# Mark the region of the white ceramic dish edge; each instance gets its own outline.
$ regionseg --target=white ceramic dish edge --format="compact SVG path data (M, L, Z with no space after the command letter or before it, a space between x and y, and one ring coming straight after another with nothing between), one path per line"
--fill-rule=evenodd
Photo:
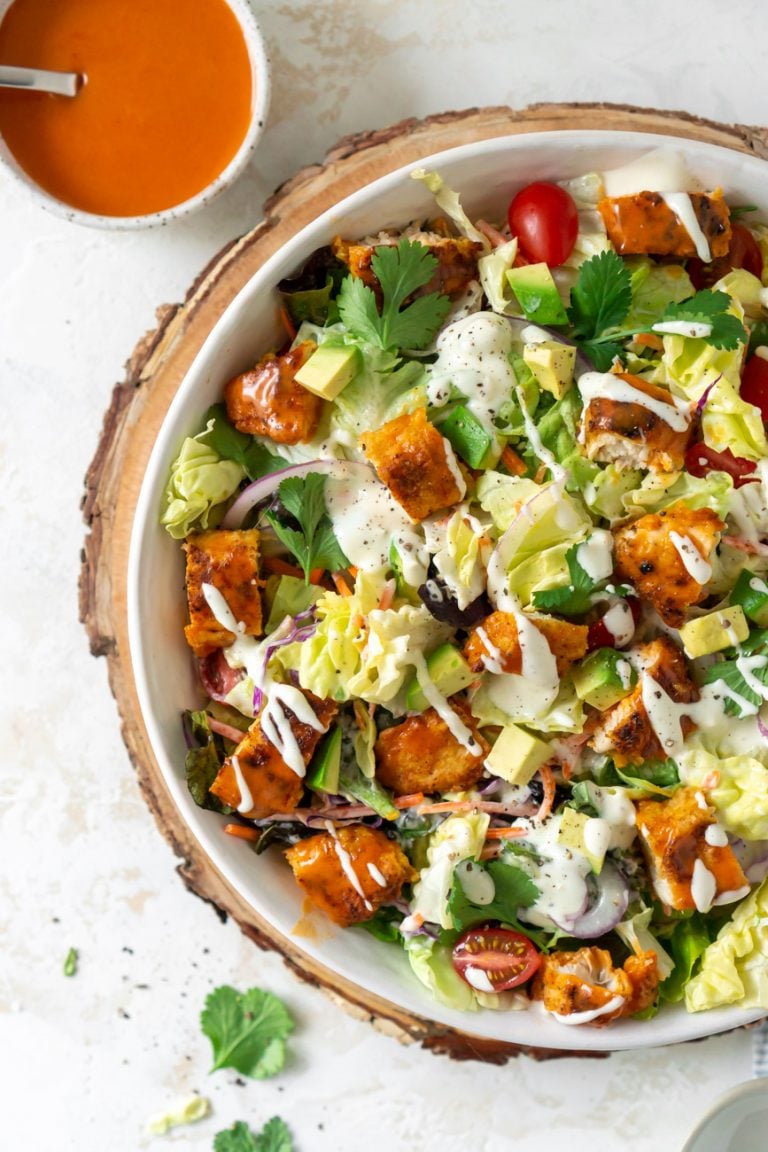
M301 915L301 896L282 861L255 857L220 832L221 818L195 807L182 778L184 752L178 714L199 696L182 636L184 613L180 549L159 527L158 518L167 472L183 437L196 431L206 407L218 399L223 383L267 347L276 329L270 288L339 230L342 219L347 235L359 235L427 214L433 205L430 195L408 178L415 166L437 167L451 186L463 193L464 205L503 203L512 189L534 178L561 177L617 164L662 144L684 151L694 172L711 185L719 183L768 209L768 170L762 161L715 146L645 134L586 131L512 136L464 146L407 166L360 190L315 220L266 263L229 306L205 342L169 408L150 459L137 506L130 548L128 583L129 638L138 695L153 750L174 799L205 852L242 897L282 935L288 937ZM650 1022L621 1021L604 1030L560 1026L536 1006L528 1012L464 1014L434 1002L410 972L404 954L355 931L340 932L331 925L312 938L293 936L293 942L326 968L406 1010L473 1035L522 1045L563 1050L617 1051L686 1041L732 1029L765 1015L728 1008L695 1015L668 1008ZM467 191L469 177L488 180L481 193ZM268 884L258 884L267 869Z

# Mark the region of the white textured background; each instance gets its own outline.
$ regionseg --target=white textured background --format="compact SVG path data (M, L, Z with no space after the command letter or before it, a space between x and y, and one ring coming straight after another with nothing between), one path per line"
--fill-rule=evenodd
M103 664L91 658L77 616L81 488L114 383L138 337L153 324L156 305L179 299L197 272L222 245L258 220L264 196L301 165L319 158L339 136L411 116L486 104L599 99L692 112L724 121L764 124L768 12L762 0L676 0L645 7L622 0L320 0L292 4L255 2L272 57L274 93L268 131L248 174L204 214L155 233L112 235L78 229L32 206L17 187L0 180L0 464L2 659L0 746L0 1148L13 1152L130 1152L148 1147L204 1152L215 1132L240 1118L257 1127L277 1111L292 1125L298 1152L536 1150L550 1139L575 1152L677 1152L696 1119L718 1094L749 1075L750 1039L742 1033L688 1046L590 1061L514 1062L504 1068L455 1065L376 1034L294 979L274 956L261 954L180 884L170 852L145 809L123 746ZM298 1022L288 1070L275 1081L242 1084L228 1071L208 1077L209 1051L197 1020L207 990L222 982L262 985L285 997ZM194 1090L211 1096L215 1116L161 1139L146 1138L146 1119ZM68 981L60 971L69 946L81 950L79 974Z

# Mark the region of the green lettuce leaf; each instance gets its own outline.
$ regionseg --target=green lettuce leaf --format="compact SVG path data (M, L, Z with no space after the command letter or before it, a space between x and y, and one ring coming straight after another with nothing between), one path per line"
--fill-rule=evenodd
M414 886L414 897L410 911L420 914L427 922L438 924L445 929L452 929L454 925L449 908L449 897L454 881L454 870L457 864L466 859L477 860L482 850L490 818L486 813L472 812L466 814L450 816L441 823L430 838L427 851L427 866L421 870L420 878Z
M647 257L636 257L624 261L630 271L632 291L632 305L624 325L630 329L642 329L656 323L668 304L680 302L691 297L695 291L687 273L681 265L672 264L666 265L655 264Z
M711 773L719 773L718 784L707 792L708 798L717 810L719 819L727 831L747 841L768 840L768 769L755 758L745 755L721 758L701 749L689 749L678 758L680 774L685 783L698 788Z
M678 922L667 940L675 964L671 974L667 974L660 987L660 998L664 1001L674 1003L684 999L686 988L699 959L710 944L712 936L703 917L695 913L689 917Z
M184 539L193 529L204 530L210 526L213 512L234 494L246 474L243 465L231 460L225 460L210 446L201 442L199 436L185 439L171 469L165 494L161 522L173 539Z
M737 906L730 921L723 926L716 939L704 951L698 973L690 980L685 989L685 1002L687 1010L693 1012L733 1004L745 1009L760 1008L768 1010L768 879Z
M450 1008L464 1012L487 1008L493 1010L521 1010L528 1006L527 996L510 992L494 994L481 992L471 988L456 972L451 961L451 947L423 936L415 936L403 942L412 971L417 978L430 992L435 999Z
M492 310L503 315L520 315L517 302L508 280L507 273L514 265L518 249L518 242L516 238L493 249L478 260L478 271L481 285Z
M696 477L687 472L675 473L649 472L640 483L623 496L621 501L625 515L632 516L661 511L679 502L694 510L708 507L724 519L730 507L733 484L731 477L725 472L711 471L704 477Z

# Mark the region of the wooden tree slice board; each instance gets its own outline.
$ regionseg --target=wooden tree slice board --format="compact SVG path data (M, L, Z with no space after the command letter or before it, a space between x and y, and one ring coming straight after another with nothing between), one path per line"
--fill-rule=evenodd
M89 531L84 544L80 582L80 613L94 655L107 657L110 683L122 720L122 732L143 793L159 827L180 859L178 870L187 886L225 916L230 914L259 948L278 950L297 975L321 987L348 1010L403 1040L458 1058L501 1063L523 1051L540 1058L576 1053L533 1049L485 1040L410 1014L342 979L304 954L293 939L280 936L245 903L212 865L180 816L154 758L140 712L129 658L126 599L127 557L134 510L149 455L171 401L204 340L234 296L271 255L308 222L352 192L391 171L436 152L470 142L513 134L570 129L591 129L650 132L690 138L768 158L768 129L723 125L682 114L597 104L559 105L544 104L517 111L506 107L473 109L409 121L342 139L320 163L304 168L275 192L265 207L265 220L220 252L200 274L181 304L160 306L157 311L157 328L140 339L127 365L125 381L115 387L97 451L85 479L83 514Z

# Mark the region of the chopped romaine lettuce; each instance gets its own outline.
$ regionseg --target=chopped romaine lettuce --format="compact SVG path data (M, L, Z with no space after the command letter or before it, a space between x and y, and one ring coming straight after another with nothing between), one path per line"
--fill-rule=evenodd
M165 495L165 505L160 521L174 539L183 539L195 528L204 530L209 527L213 510L231 497L245 476L245 468L235 461L223 459L213 448L201 442L199 436L185 439L171 469Z
M768 879L748 897L737 906L730 920L721 929L716 940L704 951L699 971L685 987L685 1004L688 1011L698 1011L733 1004L745 1009L761 1008L768 1010Z
M748 841L768 839L768 768L751 756L744 755L721 758L701 749L689 749L678 758L681 777L688 784L699 788L706 779L717 778L717 783L707 791L707 796L717 810L720 821L728 831Z

